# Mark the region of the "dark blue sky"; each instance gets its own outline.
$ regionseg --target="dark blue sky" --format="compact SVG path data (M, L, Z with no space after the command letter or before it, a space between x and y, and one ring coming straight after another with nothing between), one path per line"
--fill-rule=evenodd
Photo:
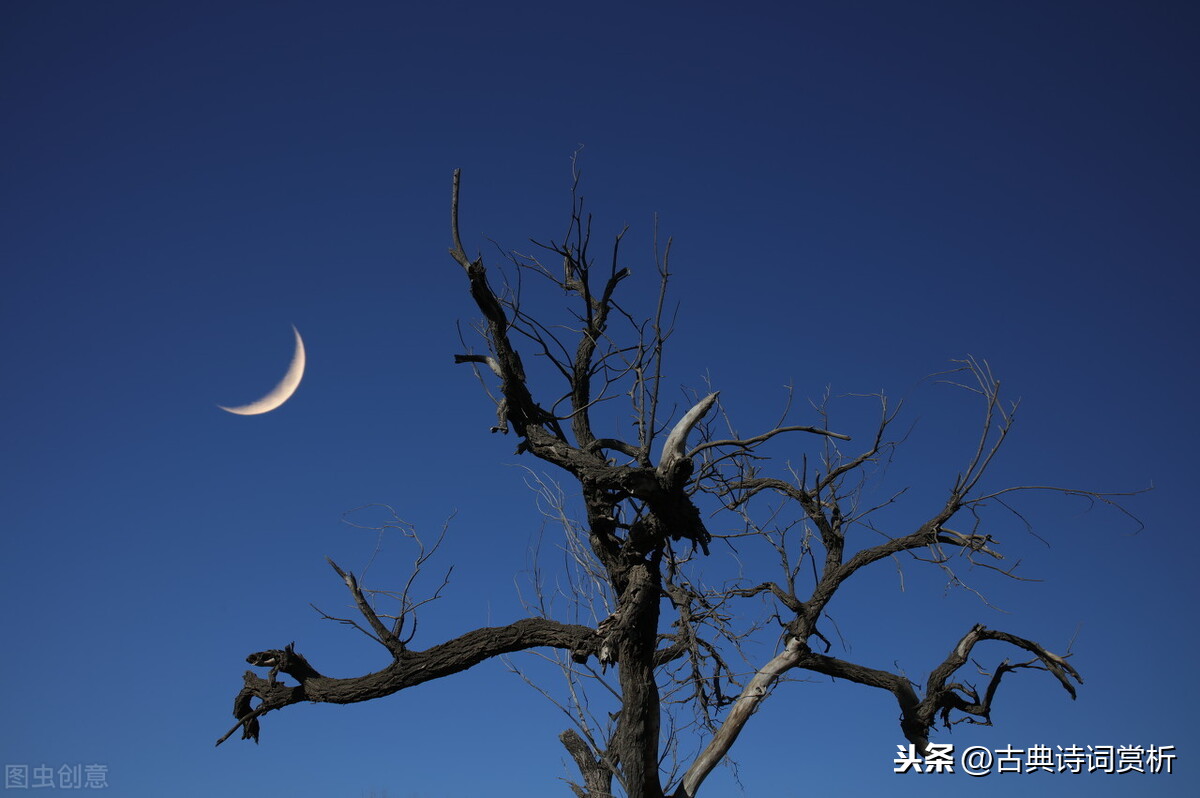
M886 475L886 487L914 486L894 521L919 519L943 497L974 441L978 410L961 395L920 379L969 353L989 361L1022 411L991 482L1152 491L1127 502L1146 530L1117 513L1036 494L1022 506L1048 547L1012 517L995 516L993 533L1032 583L969 574L1002 614L915 564L860 575L831 609L856 661L921 678L975 621L1073 651L1085 682L1073 703L1043 673L1018 673L1005 682L994 728L960 726L940 739L965 745L1178 745L1177 776L1028 776L1018 781L1027 794L1193 795L1195 618L1194 415L1198 224L1198 13L1193 3L1044 2L523 4L41 2L11 0L0 11L3 392L3 623L9 646L0 669L0 759L7 764L106 763L113 794L125 797L279 794L308 798L385 791L392 797L566 795L561 714L498 663L368 705L294 707L264 719L263 744L211 744L227 728L247 653L292 642L327 674L357 675L384 665L383 652L352 630L319 619L309 601L337 615L347 601L324 556L361 572L378 541L340 523L346 510L381 501L431 535L456 512L440 563L456 567L444 599L427 608L415 647L521 616L515 580L542 525L517 457L511 439L488 434L493 408L453 355L475 314L460 269L447 257L450 173L462 167L467 248L488 254L562 236L576 148L597 242L628 226L629 305L650 306L653 216L672 247L679 318L668 365L672 401L710 381L743 432L773 423L791 383L799 398L882 391L904 399L913 434ZM1019 779L894 776L891 757L901 739L891 696L820 680L784 686L752 721L735 750L746 795L852 792L1010 795ZM217 409L266 394L290 358L292 323L306 338L309 371L293 400L269 415L236 418ZM387 538L369 573L382 584L405 577L411 551ZM868 409L849 400L841 429L869 435ZM715 776L703 794L740 795L729 774ZM1012 651L979 650L988 667Z

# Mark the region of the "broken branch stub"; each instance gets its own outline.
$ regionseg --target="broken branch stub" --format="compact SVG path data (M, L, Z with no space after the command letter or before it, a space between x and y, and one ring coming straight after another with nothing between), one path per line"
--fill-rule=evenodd
M687 460L687 438L691 431L707 414L716 402L719 392L714 392L697 402L678 422L667 437L657 470L658 477L670 480L681 463Z

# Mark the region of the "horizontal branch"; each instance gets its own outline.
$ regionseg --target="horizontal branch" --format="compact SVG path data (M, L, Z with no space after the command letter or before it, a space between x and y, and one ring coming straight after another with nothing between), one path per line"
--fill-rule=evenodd
M928 744L927 726L921 726L919 713L920 701L909 680L900 675L860 665L818 653L807 651L801 661L799 667L836 678L886 690L894 694L901 709L901 728L907 739L923 752Z
M503 378L503 373L498 362L492 357L483 355L465 354L454 355L454 363L458 364L466 362L481 363L487 365L496 376Z
M381 670L363 676L338 679L321 675L301 656L288 649L281 651L255 652L246 659L253 665L274 668L266 680L249 670L244 675L244 686L235 703L235 716L245 729L244 738L252 736L250 722L254 723L254 739L257 735L257 716L299 702L348 704L380 698L411 687L463 671L493 657L540 647L595 653L600 640L592 628L540 618L526 618L505 626L476 629L423 651L410 650ZM298 685L285 685L275 681L274 676L279 670L299 680ZM249 706L252 698L259 698L263 704L253 709Z
M632 458L636 458L640 456L638 448L624 441L614 438L597 438L586 446L585 450L589 452L595 452L605 449L618 452Z
M805 432L846 441L853 440L850 436L815 427L794 425L776 428L765 433L745 439L731 439L706 442L695 447L686 455L690 458L707 449L718 447L735 446L741 448L749 448L760 443L764 442L777 435L790 432Z
M1003 675L1016 669L1037 667L1034 662L1041 662L1041 669L1051 672L1072 698L1077 697L1071 678L1082 684L1081 676L1064 658L1049 651L1038 643L1001 631L990 630L978 623L958 642L944 661L932 670L926 682L926 695L919 700L910 680L900 675L863 666L805 650L798 663L798 667L864 685L887 690L895 695L901 709L901 728L907 739L923 753L928 745L928 733L940 711L948 727L950 710L956 710L984 718L989 724L992 701ZM1005 660L996 668L982 701L968 688L947 682L951 676L969 660L973 647L981 640L997 640L1028 651L1035 655L1036 661L1014 665ZM958 695L957 690L969 693L972 699L968 701Z

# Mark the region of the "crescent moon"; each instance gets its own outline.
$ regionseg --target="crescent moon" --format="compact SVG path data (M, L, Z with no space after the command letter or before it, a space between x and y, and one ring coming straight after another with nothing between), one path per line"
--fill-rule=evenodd
M293 326L295 337L295 351L290 365L284 377L272 391L257 401L241 406L233 407L217 406L221 409L234 414L247 416L261 414L274 410L286 402L296 391L302 379L306 363L305 349L299 331Z

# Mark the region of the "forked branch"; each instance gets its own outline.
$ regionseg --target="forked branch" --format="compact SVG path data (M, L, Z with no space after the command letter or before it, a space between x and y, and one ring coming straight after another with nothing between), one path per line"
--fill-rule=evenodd
M246 658L251 665L270 669L266 679L250 671L244 672L244 684L235 701L234 715L239 721L232 730L217 741L219 746L237 728L244 728L243 738L258 739L260 715L297 703L306 702L346 704L370 700L466 670L494 657L534 648L547 647L596 655L599 639L592 628L542 618L526 618L504 626L479 628L422 651L402 649L384 669L363 676L338 679L322 675L291 645L279 650L256 652ZM338 568L361 612L366 601L354 580ZM296 680L296 685L285 685L276 678L281 672ZM372 628L379 634L382 624L376 616ZM391 633L383 627L384 640ZM257 707L250 705L253 700L261 702Z

